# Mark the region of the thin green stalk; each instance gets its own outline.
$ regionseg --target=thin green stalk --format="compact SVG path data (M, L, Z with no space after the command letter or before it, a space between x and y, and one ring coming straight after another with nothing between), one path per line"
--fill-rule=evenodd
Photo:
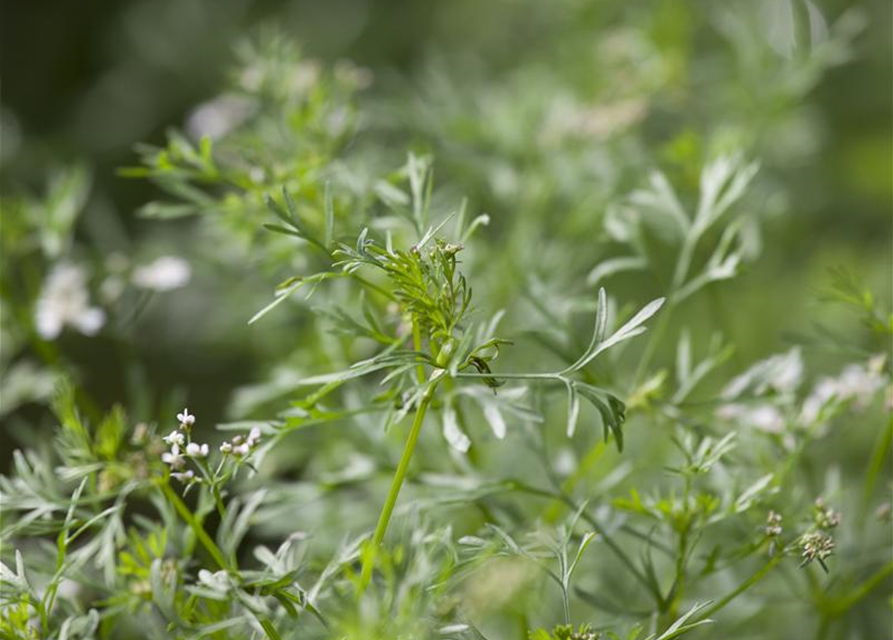
M891 442L893 442L893 417L890 417L885 428L882 429L878 437L878 442L875 444L863 487L863 498L861 508L861 519L863 522L879 475L884 466L884 462L890 449Z
M352 277L361 284L370 289L380 294L390 300L395 301L397 300L396 296L391 292L354 273Z
M865 597L884 580L893 573L893 562L889 562L864 582L854 591L834 605L831 615L838 617L847 611L860 600Z
M224 555L216 544L205 531L201 524L187 506L166 481L158 482L158 484L165 496L175 509L183 520L188 524L195 534L198 539L206 549L220 568L229 571L233 569L226 560Z
M641 382L650 364L658 345L663 338L669 324L669 320L675 305L672 293L667 297L667 303L661 314L654 331L650 335L636 370L635 374L633 387L636 388Z
M742 583L732 591L700 614L699 619L702 620L709 617L726 606L733 600L754 585L763 580L782 559L782 555L779 553Z
M418 407L397 468L385 503L382 509L373 537L371 545L363 561L360 586L360 594L371 580L377 551L383 540L410 463L428 407L432 399L436 383L434 384L424 394Z
M562 381L563 377L555 373L487 373L465 372L458 372L455 377L460 378L471 378L480 379L484 378L507 379L528 379L549 380Z
M421 329L420 325L416 319L414 319L412 325L413 347L416 352L421 353L422 349L422 342ZM416 368L417 380L419 384L424 384L425 380L425 372L424 365L420 362Z

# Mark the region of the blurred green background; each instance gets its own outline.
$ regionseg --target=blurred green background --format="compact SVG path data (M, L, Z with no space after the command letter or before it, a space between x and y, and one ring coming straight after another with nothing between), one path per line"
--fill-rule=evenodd
M499 234L520 199L500 193L498 180L485 174L486 165L501 164L522 184L551 162L572 162L565 153L537 156L518 141L533 135L519 114L514 131L501 135L498 121L526 85L541 96L633 95L637 92L600 61L602 44L618 33L639 32L652 48L642 63L657 68L634 76L654 98L642 123L636 166L655 166L693 182L706 139L744 140L772 179L784 182L783 197L766 194L768 248L749 274L721 296L728 331L746 362L784 347L786 331L804 332L815 319L817 294L828 282L827 267L845 263L884 299L891 292L891 4L885 1L794 3L795 40L772 42L773 3L685 1L438 2L350 0L287 2L237 0L3 1L2 6L2 181L4 190L40 192L49 174L65 164L80 163L92 169L93 187L77 232L107 251L127 252L146 238L185 256L189 254L189 221L165 225L137 218L136 208L159 195L148 182L117 177L117 168L135 163L134 145L139 142L163 143L166 128L182 126L192 107L215 96L226 83L235 41L257 25L272 23L301 43L307 56L329 62L347 58L374 71L375 82L360 100L376 115L384 139L399 151L412 144L435 153L439 184L451 184L497 220L488 233ZM146 363L149 388L187 387L205 412L216 412L225 390L254 379L268 354L240 324L246 313L213 314L198 326L164 324L165 308L185 302L176 294L149 309L137 341L126 355L115 345L69 337L61 345L83 371L88 387L103 405L124 396L124 377L117 375L128 358ZM784 67L724 25L726 13L756 17L755 34L766 38L779 56L797 60L815 7L824 15L824 30L846 13L854 24L848 60L787 78ZM593 192L622 193L636 187L639 175L621 169L606 188L585 172L567 179L593 179ZM558 190L533 196L544 215L559 216L574 205ZM475 130L476 111L492 136ZM246 277L246 287L271 285Z

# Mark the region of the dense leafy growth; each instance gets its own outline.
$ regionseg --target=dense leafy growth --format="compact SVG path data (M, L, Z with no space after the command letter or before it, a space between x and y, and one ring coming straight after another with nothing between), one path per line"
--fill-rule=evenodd
M155 145L141 145L114 177L75 163L39 180L5 180L0 291L3 435L10 452L0 480L0 637L16 640L118 638L412 640L670 640L674 638L877 638L889 629L891 445L891 300L874 282L889 276L889 248L866 244L862 262L817 276L807 268L794 216L807 195L791 166L813 166L819 126L811 92L828 72L851 61L867 27L863 12L848 10L829 21L811 1L623 4L519 2L437 9L444 24L469 15L535 27L537 46L520 51L512 38L469 23L467 36L485 60L432 55L407 83L343 60L325 63L305 57L286 29L266 27L238 40L227 82ZM110 183L153 187L139 203L139 231L125 232L109 221ZM831 249L814 260L832 268Z

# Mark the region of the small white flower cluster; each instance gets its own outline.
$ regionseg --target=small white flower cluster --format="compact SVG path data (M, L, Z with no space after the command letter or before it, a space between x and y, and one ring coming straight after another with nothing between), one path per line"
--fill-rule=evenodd
M800 418L806 426L822 419L827 415L829 409L851 401L855 409L862 409L867 406L875 395L885 385L884 367L886 356L882 354L870 359L866 365L852 364L846 367L839 376L822 378L804 402Z
M261 430L257 427L253 427L250 431L248 437L236 436L230 441L225 442L220 445L219 449L224 455L231 454L237 457L243 457L248 455L251 451L260 442L261 436Z
M781 515L770 509L767 519L765 530L766 535L770 537L777 537L781 535L783 531L783 528L781 524L783 519Z
M849 405L856 410L864 409L889 381L884 371L886 360L883 354L872 358L865 364L857 363L849 365L836 377L825 377L819 380L801 403L797 398L803 366L799 353L796 349L786 354L775 356L759 363L730 383L721 396L727 401L716 410L716 417L744 426L780 436L785 447L791 450L795 445L795 431L814 428L813 432L818 438L824 434L832 416ZM762 400L746 402L739 400L746 392Z
M133 284L140 288L152 291L165 292L181 288L189 282L192 272L189 262L180 257L168 255L162 256L147 264L135 267L131 276Z
M801 555L803 559L801 567L806 565L817 559L824 569L824 560L828 558L833 552L835 548L835 541L829 536L820 532L814 531L804 534L800 539Z
M841 518L841 514L837 511L831 508L825 506L824 499L820 497L815 500L814 507L814 517L815 525L821 529L828 530L836 527L840 524Z
M165 255L143 264L133 264L125 255L118 253L113 253L106 258L104 265L107 275L100 287L100 295L106 303L113 303L123 295L129 283L137 288L152 292L168 292L186 286L192 277L192 267L188 261L180 257L172 255Z
M195 416L189 413L188 408L177 414L179 427L163 438L164 442L170 446L170 450L162 454L161 458L164 463L168 464L171 470L171 476L183 483L197 483L201 481L191 469L183 470L190 459L202 469L202 460L208 458L210 451L209 444L193 442L191 438L192 427L195 422ZM253 427L247 437L236 436L230 441L223 443L218 450L225 455L231 455L238 459L246 458L260 442L261 432L258 427Z
M199 482L192 470L182 471L186 464L187 458L207 458L209 451L209 445L191 442L191 428L195 421L195 416L190 414L187 408L176 415L180 426L162 439L171 447L170 451L162 454L162 461L169 465L172 471L171 476L182 482Z
M841 516L839 512L826 506L823 499L820 497L815 500L813 511L814 524L810 531L803 534L799 540L802 560L801 568L815 560L819 563L827 573L827 568L824 562L833 552L835 548L835 541L829 532L840 524Z
M98 307L90 306L89 293L87 286L87 274L81 267L66 263L59 263L51 271L43 285L35 310L35 325L38 333L44 340L53 340L59 336L66 325L71 326L86 336L93 336L102 328L106 319L105 312Z
M766 403L750 406L743 403L730 403L720 406L716 413L717 417L749 426L768 433L782 433L786 426L786 420L781 410L772 404Z
M185 125L186 131L192 139L199 140L206 137L214 141L221 139L252 117L259 107L254 99L244 96L233 94L224 94L197 106L189 115Z
M795 392L800 385L803 376L804 366L799 348L794 348L786 353L775 355L757 363L728 383L721 394L723 399L729 401L736 399L748 391L752 391L753 395L760 396L771 394L790 394Z

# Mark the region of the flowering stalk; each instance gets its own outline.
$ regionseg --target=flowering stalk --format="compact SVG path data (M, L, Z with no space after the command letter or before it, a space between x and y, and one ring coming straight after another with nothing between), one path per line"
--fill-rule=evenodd
M209 553L220 568L228 571L232 570L223 553L179 496L173 490L167 482L163 481L157 483L165 496L174 507L183 520L190 526L197 538Z
M380 514L371 544L364 555L359 592L361 595L371 579L373 569L378 549L383 540L411 460L428 407L433 397L437 383L436 379L424 394L416 411L412 425L408 436L385 503Z

